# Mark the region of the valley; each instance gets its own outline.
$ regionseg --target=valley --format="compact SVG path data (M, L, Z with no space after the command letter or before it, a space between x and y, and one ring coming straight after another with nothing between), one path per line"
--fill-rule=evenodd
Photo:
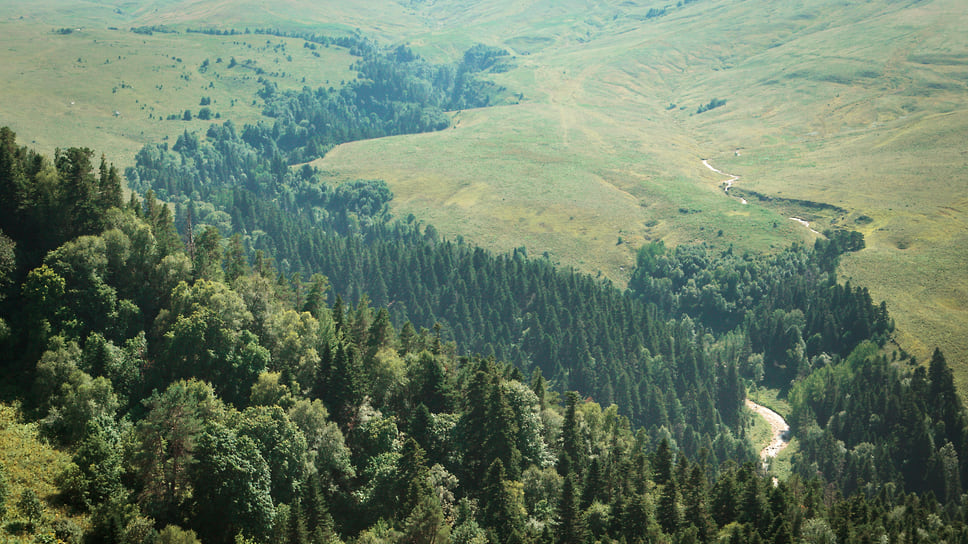
M239 124L258 121L261 103L231 97L256 93L259 75L216 68L204 75L195 70L207 57L250 58L283 86L332 85L349 77L335 56L314 59L298 40L234 37L176 34L138 35L104 28L161 25L236 28L282 25L343 33L357 27L387 42L407 43L430 59L449 59L477 41L511 51L511 69L488 77L521 97L501 106L455 113L453 131L344 144L314 164L346 178L386 179L396 195L393 205L399 217L414 213L442 231L502 251L519 246L623 285L636 248L650 239L770 252L794 241L809 242L816 236L787 218L800 217L818 233L829 227L861 229L869 248L844 260L843 271L897 309L899 345L924 360L936 344L960 361L968 357L966 345L968 277L943 272L965 270L966 181L961 138L968 116L961 102L965 44L957 31L965 16L956 0L935 0L910 6L846 6L819 0L798 8L688 4L645 19L649 7L572 1L560 3L508 1L467 10L450 1L430 7L396 5L389 11L364 2L351 12L334 4L285 3L275 12L164 2L117 10L36 8L34 14L8 6L3 24L13 62L5 63L8 104L3 119L35 145L51 150L98 136L106 153L130 158L143 144L175 137L185 130L203 131L210 121L161 121L162 117L197 110L199 97L210 96L217 112ZM834 205L847 211L830 213L777 202L737 206L712 194L722 180L694 164L701 157L747 180L744 189L772 196ZM50 27L71 22L82 30L66 36L50 35ZM726 104L698 115L696 109L716 96ZM58 62L39 61L17 52L33 49ZM41 94L26 92L17 82L43 83ZM72 77L86 83L63 92ZM968 380L968 371L957 371L959 384ZM287 44L291 62L278 53ZM939 273L921 273L935 263ZM67 50L82 54L80 64Z
M619 0L283 0L273 3L250 0L41 0L0 5L0 367L0 540L66 543L197 544L514 544L770 542L964 541L968 469L968 198L967 14L959 0L854 3L691 0L664 4Z

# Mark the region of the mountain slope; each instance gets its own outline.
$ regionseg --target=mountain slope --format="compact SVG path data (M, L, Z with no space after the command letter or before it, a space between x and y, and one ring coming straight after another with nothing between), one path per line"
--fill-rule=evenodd
M768 250L817 236L790 217L807 220L817 232L832 226L863 230L869 248L845 258L842 272L887 301L898 321L900 346L924 359L939 344L954 362L967 360L968 286L968 209L963 136L968 128L965 77L968 73L967 16L959 0L847 3L819 0L790 3L700 0L678 4L533 0L401 2L224 2L196 0L114 4L49 0L25 6L0 6L5 49L3 117L28 141L51 148L102 136L109 155L131 157L140 145L208 127L205 122L159 123L157 117L196 109L208 83L223 115L239 124L258 120L261 104L250 99L258 87L255 77L229 82L195 70L205 58L236 56L288 75L273 79L283 85L332 85L348 77L349 58L336 51L316 61L296 40L216 37L184 34L147 36L103 30L145 25L243 30L247 26L334 33L356 30L389 43L405 43L432 60L453 60L478 41L509 50L510 70L486 75L520 97L517 104L453 113L454 130L345 144L315 163L343 178L384 178L395 192L395 214L413 214L436 225L442 233L501 250L520 247L624 284L637 247L647 240L706 243L721 248ZM731 191L750 203L723 195L724 177L702 166L702 159L738 178ZM83 108L69 108L66 90L88 89ZM44 81L43 92L30 94L16 81ZM49 33L61 26L83 29L65 37ZM285 41L293 62L271 50ZM146 103L156 117L134 117ZM968 370L958 370L958 383L964 387ZM700 107L725 102L700 114Z

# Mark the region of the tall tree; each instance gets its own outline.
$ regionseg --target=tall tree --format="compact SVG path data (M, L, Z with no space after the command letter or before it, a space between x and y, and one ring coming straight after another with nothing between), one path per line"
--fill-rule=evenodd
M271 481L269 466L261 456L255 443L246 436L240 436L230 429L220 424L213 424L199 439L196 453L197 461L191 472L193 488L191 509L194 513L192 524L204 542L227 544L233 542L235 535L242 533L261 540L269 535L275 514L275 510L270 491Z
M557 536L556 541L560 544L579 544L584 541L584 532L581 514L579 507L579 497L580 493L576 484L574 474L570 473L564 476L564 482L558 505L556 518L557 524Z

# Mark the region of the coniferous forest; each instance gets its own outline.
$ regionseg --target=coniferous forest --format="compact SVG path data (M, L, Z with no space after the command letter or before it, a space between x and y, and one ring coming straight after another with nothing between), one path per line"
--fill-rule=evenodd
M4 537L22 541L85 543L417 543L968 542L964 489L968 483L968 422L944 355L938 350L925 367L891 345L893 321L866 290L837 280L837 259L865 244L858 232L830 231L810 248L797 243L772 255L737 254L695 246L645 245L627 290L519 251L499 255L438 234L431 224L389 214L390 191L381 181L336 182L303 162L344 141L447 128L445 110L485 106L496 89L474 75L493 66L504 52L476 47L456 66L431 65L403 47L385 51L362 40L357 45L359 79L343 88L283 92L267 84L262 92L270 122L258 125L213 124L205 135L185 132L174 145L147 145L124 175L135 193L125 200L119 170L89 148L70 148L46 157L18 143L12 130L0 128L0 363L4 372L2 431L21 433L37 452L55 450L64 456L47 497L23 491L23 458L8 454L0 468L0 515ZM753 416L744 405L748 387L782 390L790 403L792 432L799 445L790 475L778 480L764 469L748 433Z

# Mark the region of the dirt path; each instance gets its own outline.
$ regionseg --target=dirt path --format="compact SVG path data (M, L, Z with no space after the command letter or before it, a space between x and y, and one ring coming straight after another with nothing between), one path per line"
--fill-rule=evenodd
M747 406L758 415L764 418L770 424L772 438L769 444L761 451L760 456L765 466L770 458L775 458L777 454L789 444L789 426L781 416L772 410L747 399L745 402Z

